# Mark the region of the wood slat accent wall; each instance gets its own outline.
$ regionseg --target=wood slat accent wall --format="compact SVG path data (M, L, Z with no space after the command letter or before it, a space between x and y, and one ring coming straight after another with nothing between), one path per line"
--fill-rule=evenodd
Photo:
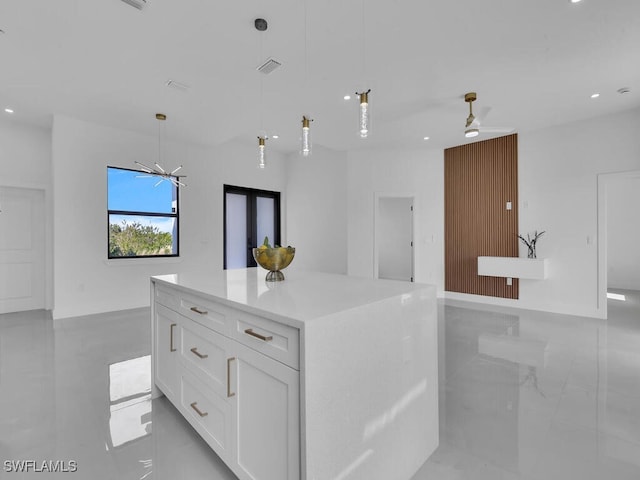
M477 256L519 256L518 241L517 134L507 136L445 149L445 291L518 299L519 292L518 279L513 279L513 286L507 286L505 278L477 276ZM508 211L505 204L510 201L513 209Z

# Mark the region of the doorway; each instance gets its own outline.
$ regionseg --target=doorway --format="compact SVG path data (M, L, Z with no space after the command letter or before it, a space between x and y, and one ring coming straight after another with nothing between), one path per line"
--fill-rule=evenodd
M410 196L381 196L376 196L376 204L374 272L376 278L414 282L414 255L413 208L414 198Z
M624 297L624 291L636 292L640 290L640 271L637 267L640 262L640 252L637 248L637 239L640 234L640 212L637 207L640 201L640 170L598 175L598 310L603 318L607 318L607 308L610 298L616 300Z
M44 190L25 188L0 187L0 313L5 313L45 308L45 221Z
M224 185L224 254L223 269L232 269L252 267L257 266L252 254L252 249L262 244L265 237L269 237L269 243L273 246L281 243L280 226L280 193L276 192L229 185Z

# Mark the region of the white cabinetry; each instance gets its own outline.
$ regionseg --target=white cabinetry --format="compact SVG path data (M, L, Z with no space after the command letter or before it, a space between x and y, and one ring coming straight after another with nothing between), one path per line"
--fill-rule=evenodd
M155 366L155 381L159 388L173 401L178 398L179 388L178 363L178 353L177 346L180 342L178 324L178 314L159 304L155 307L154 322L154 330L153 349L156 354L154 358Z
M153 293L153 363L155 384L171 401L212 448L241 480L298 480L300 476L299 371L273 358L291 360L289 364L298 365L298 347L290 344L298 341L297 329L254 316L243 315L226 306L164 287L155 287Z
M162 391L241 480L310 480L339 479L360 480L410 480L438 445L438 407L437 304L434 286L289 270L286 281L267 285L263 269L253 269L190 272L152 277L152 291L154 395Z

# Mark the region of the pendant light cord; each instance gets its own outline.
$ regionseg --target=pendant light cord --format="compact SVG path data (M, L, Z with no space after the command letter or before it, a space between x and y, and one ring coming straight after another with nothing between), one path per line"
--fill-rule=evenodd
M264 76L260 75L260 126L261 132L266 138L266 134L264 132L264 104L263 81L263 77ZM264 32L260 32L260 62L263 58L263 40Z
M362 37L361 42L362 56L363 74L363 78L366 74L366 53L365 36L366 38L365 31L365 0L362 0L361 4L362 6L361 16L362 30Z

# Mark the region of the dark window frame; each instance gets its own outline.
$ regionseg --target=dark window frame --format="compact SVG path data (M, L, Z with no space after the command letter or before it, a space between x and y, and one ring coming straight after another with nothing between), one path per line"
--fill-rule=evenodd
M227 269L227 193L244 195L248 197L246 213L248 238L247 245L247 267L256 267L257 265L251 253L252 248L262 243L262 239L257 239L257 226L253 219L256 218L256 203L257 197L270 198L274 199L274 224L275 238L270 240L272 245L281 244L281 207L280 192L225 184L223 186L223 269Z
M150 212L123 210L110 210L108 207L108 173L109 169L121 170L139 173L142 175L150 175L146 172L134 169L107 165L107 213L106 217L107 229L107 259L112 260L150 258L174 258L180 256L180 221L179 217L180 207L180 190L179 186L173 186L176 190L176 203L175 212L169 213ZM148 255L122 256L112 256L110 253L110 244L109 240L110 232L110 215L132 216L132 217L138 216L168 218L175 218L176 224L176 237L175 241L176 249L175 253L168 254Z

